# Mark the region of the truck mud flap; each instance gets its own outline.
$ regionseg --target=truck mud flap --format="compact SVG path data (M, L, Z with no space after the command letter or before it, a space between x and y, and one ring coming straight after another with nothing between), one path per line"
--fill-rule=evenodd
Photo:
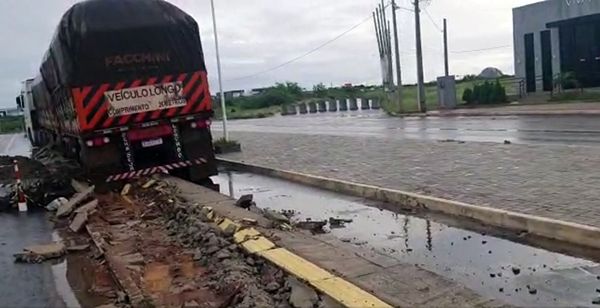
M193 159L184 161L171 163L163 165L137 170L122 173L108 176L106 179L106 183L110 182L123 180L146 176L158 173L162 173L169 174L173 170L190 167L195 165L199 165L206 164L207 160L203 158Z

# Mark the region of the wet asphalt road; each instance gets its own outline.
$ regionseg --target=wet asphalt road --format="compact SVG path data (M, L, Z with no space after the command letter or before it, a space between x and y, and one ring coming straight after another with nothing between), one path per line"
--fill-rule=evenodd
M66 280L64 263L52 264L48 262L40 264L15 264L13 254L20 251L27 245L48 243L53 240L53 228L44 211L34 211L23 214L13 212L9 213L0 213L0 307L65 307L67 301L69 307L78 306L77 302L73 302L72 294ZM13 135L0 135L0 155L21 155L26 156L30 155L30 146L27 140L20 134Z
M595 262L511 241L507 235L500 236L491 230L475 232L452 226L461 225L458 221L449 226L447 219L438 217L418 217L376 208L377 203L346 196L277 179L247 173L222 171L214 180L221 186L221 192L235 198L245 194L253 194L258 206L265 208L293 210L297 211L297 219L323 220L332 217L354 219L344 228L331 229L332 235L361 247L369 248L408 264L413 264L459 283L486 297L500 300L511 305L545 307L572 306L593 306L592 301L600 294L595 291L599 286L600 265ZM514 274L513 268L518 269L520 273ZM550 244L552 248L560 246Z
M401 139L440 140L449 140L479 142L502 142L508 140L514 143L529 144L595 145L600 145L600 118L592 116L512 116L490 117L445 117L405 118L389 117L381 111L354 111L346 112L325 113L243 120L233 120L228 123L228 128L233 131L306 134L317 135L352 136L369 136ZM212 128L216 131L221 131L221 122L215 121Z

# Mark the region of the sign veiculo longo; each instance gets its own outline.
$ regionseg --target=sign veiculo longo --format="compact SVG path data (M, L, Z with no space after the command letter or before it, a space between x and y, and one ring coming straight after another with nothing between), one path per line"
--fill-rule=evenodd
M187 102L183 93L183 86L181 82L173 82L155 85L149 85L110 91L106 91L104 95L108 104L108 116L114 117L169 108L186 106Z

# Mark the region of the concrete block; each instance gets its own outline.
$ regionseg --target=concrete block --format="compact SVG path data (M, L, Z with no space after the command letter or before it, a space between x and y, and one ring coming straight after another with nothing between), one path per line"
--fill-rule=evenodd
M350 98L348 101L348 106L349 110L355 111L358 110L357 99L355 98Z
M328 107L328 111L331 112L336 112L338 109L337 103L335 99L329 99L327 102Z
M339 111L347 111L348 109L347 99L345 98L340 98L338 99L339 107Z
M371 109L376 110L381 108L380 101L380 99L378 98L373 98L371 101Z
M88 219L88 215L87 212L79 212L81 213L77 213L69 226L69 229L74 232L77 233L82 230L82 229L85 225L86 224Z
M325 100L321 100L317 102L317 108L318 112L326 112L327 110L326 102Z
M361 106L361 110L368 110L370 109L369 100L370 99L365 98L361 98L360 100Z
M307 104L305 103L301 103L298 105L299 109L299 113L302 114L307 114L307 109L308 111Z
M309 113L316 113L317 111L317 107L315 102L309 102L308 105L308 109Z

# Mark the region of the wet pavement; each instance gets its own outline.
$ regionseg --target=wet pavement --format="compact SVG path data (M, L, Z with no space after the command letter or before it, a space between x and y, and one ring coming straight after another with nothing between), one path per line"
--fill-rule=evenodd
M38 264L15 264L13 254L21 251L27 245L47 243L58 239L57 233L53 233L53 227L46 213L42 211L33 211L26 213L0 213L0 274L0 307L80 307L66 279L67 265L63 259L53 263L49 262ZM10 135L0 135L0 155L18 155L29 156L31 149L28 141L20 133Z
M369 136L399 139L434 140L449 140L479 142L503 142L507 140L514 143L523 144L599 145L600 145L600 122L597 117L591 116L509 116L487 117L414 117L401 118L388 116L381 111L370 111L361 111L311 114L284 117L280 116L260 119L236 120L228 122L228 129L232 131L344 136ZM220 122L216 121L213 125L213 130L218 131L222 130Z
M402 262L415 265L460 283L486 297L500 300L512 305L523 306L592 306L592 301L600 294L595 291L600 285L600 266L595 262L507 240L510 236L494 236L495 232L470 231L439 222L449 218L441 219L406 215L376 208L376 203L329 192L263 176L237 172L222 172L214 181L221 185L221 192L236 197L245 194L253 194L258 207L299 211L297 218L319 220L331 217L354 219L344 228L331 229L332 234L349 243L368 248L395 258ZM451 225L460 225L460 221Z

